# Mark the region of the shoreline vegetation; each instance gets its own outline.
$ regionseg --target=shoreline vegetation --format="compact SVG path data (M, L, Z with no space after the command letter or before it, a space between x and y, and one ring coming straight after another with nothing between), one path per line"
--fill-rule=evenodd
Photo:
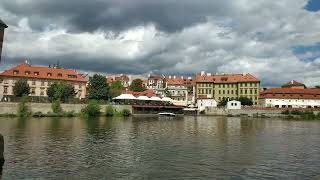
M35 112L30 111L28 96L24 96L20 98L20 100L18 109L17 113L8 113L0 114L0 117L34 117L38 118L43 117L86 117L84 118L91 117L100 117L104 116L109 117L123 117L130 116L132 112L128 109L124 109L120 111L118 111L113 107L111 105L107 106L105 112L101 112L101 108L99 102L95 100L91 100L86 106L81 109L81 112L77 113L73 111L64 111L59 100L52 101L51 106L52 111L45 113L39 111Z

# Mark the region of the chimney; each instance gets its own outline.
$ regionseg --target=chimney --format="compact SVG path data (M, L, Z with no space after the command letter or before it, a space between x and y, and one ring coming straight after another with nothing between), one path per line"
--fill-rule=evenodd
M184 79L183 75L182 77L181 75L181 79Z
M171 75L169 75L169 79L171 79Z
M207 73L207 76L211 76L211 73Z
M203 76L205 75L205 71L201 71L200 75Z
M4 35L5 28L9 27L0 19L0 61L1 63L2 49L3 45Z
M176 76L173 76L174 79L176 79Z

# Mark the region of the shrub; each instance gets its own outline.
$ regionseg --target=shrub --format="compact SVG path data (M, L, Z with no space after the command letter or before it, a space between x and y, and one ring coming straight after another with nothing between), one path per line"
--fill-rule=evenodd
M53 113L57 113L58 114L63 113L63 108L62 110L60 100L54 100L53 102L52 100L52 105L51 106Z
M31 112L28 105L29 100L28 96L24 96L20 98L20 100L18 108L18 116L22 117L26 117L30 115L31 113Z
M39 111L32 114L34 115L31 116L36 117L45 117L45 113L44 115L43 113Z
M96 102L98 101L93 100L91 101L90 101L86 107L82 108L81 112L85 115L88 116L92 117L99 116L100 114L100 105Z
M114 116L115 111L114 110L112 106L107 106L106 109L106 116Z
M130 116L131 115L131 111L128 109L123 109L121 114L124 116Z
M294 110L290 112L292 113L290 114L295 115L303 115L304 113L298 110Z
M284 110L286 111L282 111L281 114L289 115L290 113L290 111L288 110Z

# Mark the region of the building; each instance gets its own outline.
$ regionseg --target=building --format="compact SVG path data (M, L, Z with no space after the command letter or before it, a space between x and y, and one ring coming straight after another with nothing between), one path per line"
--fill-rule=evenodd
M284 84L281 88L275 88L267 89L261 92L260 95L259 103L262 107L273 108L319 108L320 106L320 89L314 88L308 88L303 84L295 81L291 81L292 86L288 86L288 83Z
M112 83L112 82L116 81L120 81L125 88L130 86L130 77L126 75L122 74L119 76L110 76L106 78L107 80L107 82L110 86Z
M202 112L206 110L207 109L213 108L217 107L218 103L217 102L214 98L197 98L197 102L198 112Z
M236 99L242 97L246 97L252 100L254 105L258 104L259 95L260 87L260 82L257 78L252 75L248 73L240 74L216 74L206 73L203 71L196 75L195 95L196 99L203 98L212 98L219 102L223 100L227 100Z
M192 104L193 104L193 79L190 77L184 78L186 77L180 76L181 77L175 76L166 76L165 79L166 84L165 86L169 93L171 98L174 100L176 105L186 106Z
M4 34L5 28L9 28L8 27L0 18L0 61L1 63L2 51L3 44L4 38Z
M147 89L153 90L157 95L164 96L165 84L166 86L165 82L165 78L162 74L161 76L159 75L149 75L148 78Z
M227 109L233 110L237 110L241 109L241 102L240 101L232 100L233 101L228 101L227 104Z
M0 74L1 81L0 82L0 99L7 97L13 96L13 89L15 82L19 79L27 79L28 83L30 87L30 96L43 97L47 97L47 90L50 85L55 82L62 81L73 85L77 94L75 96L81 99L85 98L86 92L86 86L87 80L83 74L76 73L77 71L69 69L51 67L33 66L27 63L20 64L10 69L6 70Z

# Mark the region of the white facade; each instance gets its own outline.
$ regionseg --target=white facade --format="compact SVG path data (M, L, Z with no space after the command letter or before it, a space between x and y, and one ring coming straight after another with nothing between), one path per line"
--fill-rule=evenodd
M234 101L228 101L227 104L227 109L232 109L230 110L235 109L241 109L241 102L239 101L232 100Z
M170 92L171 96L171 97L174 101L173 102L175 105L186 106L188 105L188 90L186 86L182 85L167 85L168 91Z
M209 99L197 99L197 101L198 111L200 112L206 109L207 108L217 107L217 101L215 99L209 98L211 99L207 98Z
M269 107L286 108L319 108L320 106L320 99L285 99L268 98L264 99L260 99L260 105L263 107Z

